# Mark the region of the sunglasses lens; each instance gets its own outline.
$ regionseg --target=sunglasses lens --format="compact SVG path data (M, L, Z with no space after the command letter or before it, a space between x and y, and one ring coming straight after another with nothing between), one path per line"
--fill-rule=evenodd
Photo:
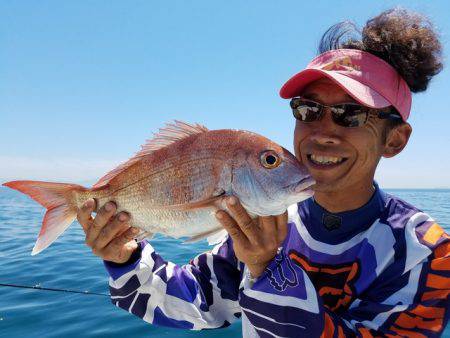
M319 104L312 102L300 100L291 100L291 106L293 113L294 117L298 120L304 122L311 122L316 121L320 118L321 112L321 108Z
M355 104L343 104L331 107L334 122L339 125L345 127L358 127L364 125L366 122L368 117L369 109L363 106Z

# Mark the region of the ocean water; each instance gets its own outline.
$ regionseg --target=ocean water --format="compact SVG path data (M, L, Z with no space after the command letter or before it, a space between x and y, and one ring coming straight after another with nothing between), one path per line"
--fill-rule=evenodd
M241 324L237 322L225 329L196 332L178 330L152 326L111 304L109 297L103 296L34 290L0 286L0 337L167 337L241 337ZM78 290L99 293L108 293L107 276L100 259L94 256L84 244L84 237L80 226L76 223L49 248L37 256L30 256L44 212L43 208L25 196L0 186L0 283ZM427 212L444 228L450 230L450 190L391 190L389 191ZM163 257L178 264L185 264L191 258L208 249L206 242L184 245L177 240L157 236L151 243ZM450 337L450 328L447 328L443 336Z

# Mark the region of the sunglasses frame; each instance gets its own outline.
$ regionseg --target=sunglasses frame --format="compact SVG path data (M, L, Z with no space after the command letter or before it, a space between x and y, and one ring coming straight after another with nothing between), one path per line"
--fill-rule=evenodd
M355 128L360 127L366 124L369 118L369 116L373 116L382 119L402 120L401 116L397 113L392 111L392 107L390 106L386 108L378 109L369 107L356 103L352 102L335 104L336 105L325 105L315 101L301 97L295 97L290 100L290 105L295 119L303 123L309 123L321 120L324 114L324 109L329 107L332 117L333 121L340 126L348 128ZM352 106L361 108L362 114L365 114L365 120L360 124L355 126L342 124L341 120L335 111L339 107L345 111L341 116L347 113L345 106ZM299 102L309 102L314 104L319 110L316 114L316 119L309 121L304 121L298 117L298 107L302 104L296 104Z

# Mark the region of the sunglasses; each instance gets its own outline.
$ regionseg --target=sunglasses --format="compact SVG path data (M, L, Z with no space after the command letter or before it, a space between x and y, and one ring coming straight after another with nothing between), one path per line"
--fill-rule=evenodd
M317 121L323 117L324 112L324 108L329 108L334 122L338 125L344 127L358 127L362 126L367 122L370 115L383 119L390 119L401 120L401 116L396 113L392 112L392 108L378 109L372 108L355 103L345 103L328 106L317 102L299 97L295 97L290 102L294 117L299 121L306 123Z

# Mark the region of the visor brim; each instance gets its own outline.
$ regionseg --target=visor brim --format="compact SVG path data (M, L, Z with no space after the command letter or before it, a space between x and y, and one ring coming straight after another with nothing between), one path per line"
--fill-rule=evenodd
M321 70L322 69L307 69L295 75L284 84L280 91L280 96L286 99L295 97L301 95L302 91L311 83L322 78L328 78L334 82L359 103L372 108L385 108L392 104L383 97L383 96L373 89L366 85L356 80L337 72Z

